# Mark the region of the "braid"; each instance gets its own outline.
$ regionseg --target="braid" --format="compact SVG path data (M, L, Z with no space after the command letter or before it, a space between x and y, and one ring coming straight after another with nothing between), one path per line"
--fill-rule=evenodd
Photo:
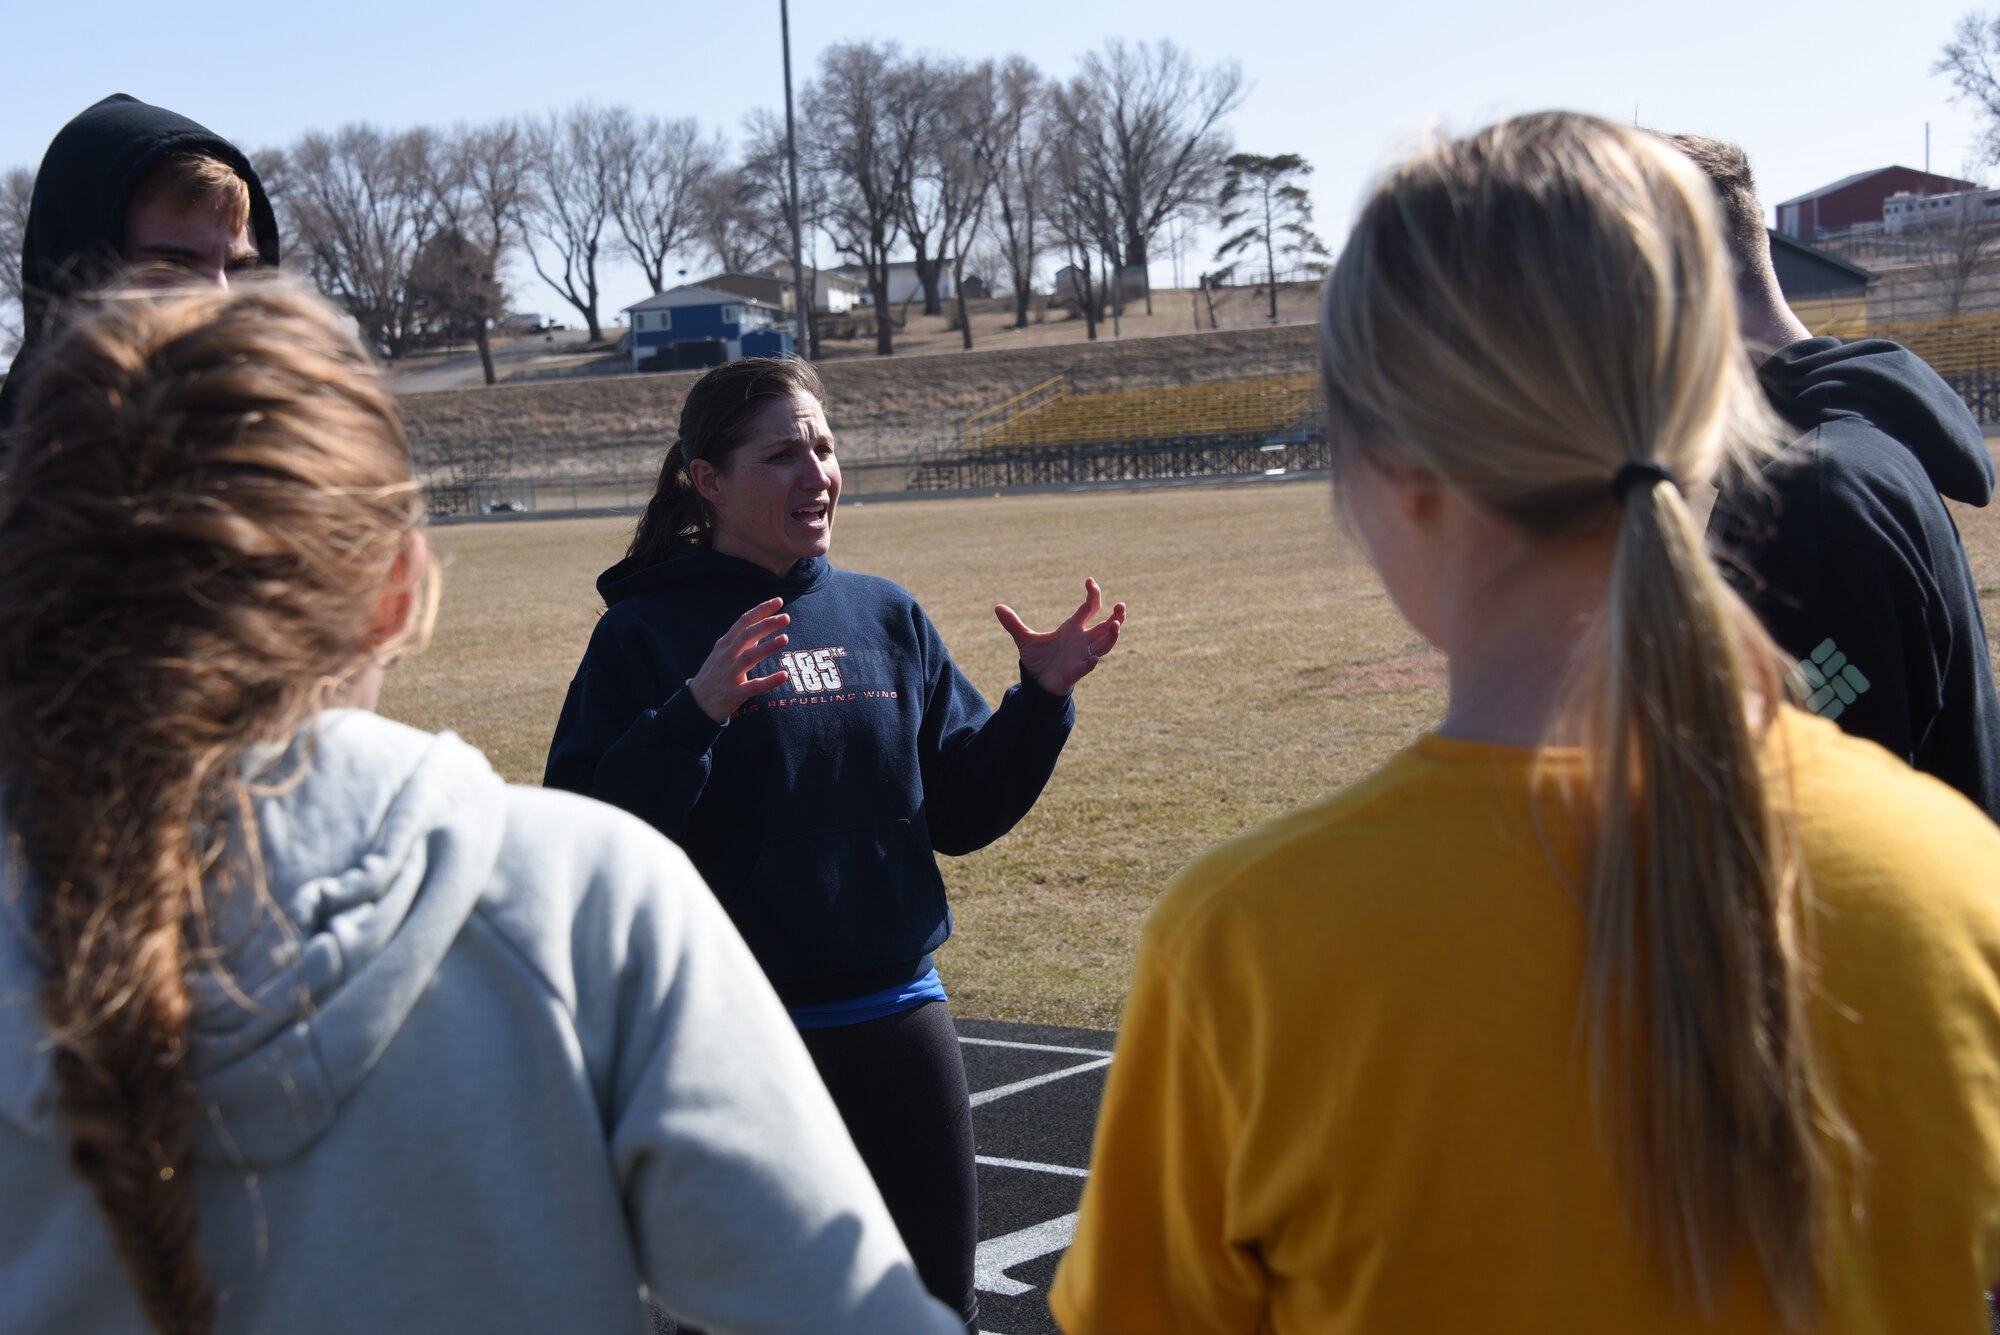
M43 1011L61 1035L54 1059L60 1120L72 1138L71 1165L95 1193L146 1318L158 1331L198 1333L212 1329L216 1303L198 1248L191 1170L195 1106L187 1069L189 996L184 976L184 896L136 878L110 899L130 899L136 920L128 934L97 931L82 910L93 896L66 882L59 894L43 896L38 933L45 949L59 960L68 945L71 969L48 980ZM125 1000L96 1024L88 1024L87 998L70 995L74 979L86 975ZM28 808L62 804L30 800ZM156 869L178 880L173 868Z
M53 1038L58 1117L72 1141L71 1167L92 1191L148 1323L172 1335L205 1335L215 1324L216 1300L199 1245L192 1169L199 1110L191 1074L190 960L209 937L209 896L233 893L258 850L239 758L248 746L287 739L371 652L374 609L421 514L392 400L328 307L280 285L156 300L120 300L75 322L27 384L11 467L0 495L0 772L6 777L6 821L30 872L36 936L51 966L40 1009Z

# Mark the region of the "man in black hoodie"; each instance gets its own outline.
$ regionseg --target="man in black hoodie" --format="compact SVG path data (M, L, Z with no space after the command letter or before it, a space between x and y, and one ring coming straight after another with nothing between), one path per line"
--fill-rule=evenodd
M21 377L60 320L66 300L103 283L129 263L157 266L151 272L179 271L191 281L222 283L244 267L278 265L279 231L271 203L247 157L231 143L189 119L120 93L99 101L69 122L51 141L35 180L21 258L24 342L0 391L0 428L9 423Z
M1800 660L1792 683L1802 705L1879 744L1955 787L2000 822L2000 706L1975 581L1943 497L1982 508L1994 495L1995 466L1978 424L1956 392L1916 355L1889 341L1813 337L1787 305L1776 280L1763 212L1742 150L1694 135L1668 137L1706 172L1721 200L1737 274L1742 332L1772 405L1799 435L1762 472L1769 489L1726 488L1713 510L1708 533L1732 579L1783 649Z

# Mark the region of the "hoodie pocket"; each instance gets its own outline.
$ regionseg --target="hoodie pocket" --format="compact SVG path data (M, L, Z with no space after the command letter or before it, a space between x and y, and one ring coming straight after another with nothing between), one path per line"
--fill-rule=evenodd
M946 919L945 887L931 850L908 819L785 836L762 843L739 903L732 905L739 930L773 981L860 970L918 958Z

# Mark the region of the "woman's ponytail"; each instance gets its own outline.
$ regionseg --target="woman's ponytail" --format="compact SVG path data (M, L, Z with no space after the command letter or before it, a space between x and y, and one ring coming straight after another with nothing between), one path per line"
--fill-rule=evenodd
M695 488L687 470L682 443L678 439L665 455L656 489L636 527L625 556L646 566L663 560L681 548L706 546L713 519L707 505Z
M1846 1134L1815 1055L1809 1020L1805 887L1786 795L1770 791L1766 734L1783 697L1781 664L1764 631L1720 577L1676 485L1650 480L1630 488L1623 503L1608 599L1599 713L1584 720L1597 812L1585 909L1588 937L1583 1025L1594 1099L1626 1181L1638 1190L1635 1213L1665 1264L1709 1311L1721 1301L1746 1238L1759 1258L1777 1312L1792 1326L1805 1328L1818 1312L1821 1272L1843 1171L1828 1145Z

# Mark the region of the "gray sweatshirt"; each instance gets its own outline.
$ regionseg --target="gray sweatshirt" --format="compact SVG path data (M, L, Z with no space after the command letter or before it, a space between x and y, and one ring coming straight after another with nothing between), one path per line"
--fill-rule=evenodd
M257 803L274 913L239 894L218 916L231 979L196 978L195 1065L205 1124L196 1176L202 1251L221 1300L218 1331L645 1332L642 1283L674 1314L714 1332L960 1332L963 1325L925 1295L885 1209L789 1021L739 937L677 849L635 819L581 797L504 785L473 748L361 712L322 714L277 772L305 763L303 782ZM0 1332L139 1332L146 1329L90 1192L68 1169L47 1044L34 1002L41 977L22 886L0 881Z

